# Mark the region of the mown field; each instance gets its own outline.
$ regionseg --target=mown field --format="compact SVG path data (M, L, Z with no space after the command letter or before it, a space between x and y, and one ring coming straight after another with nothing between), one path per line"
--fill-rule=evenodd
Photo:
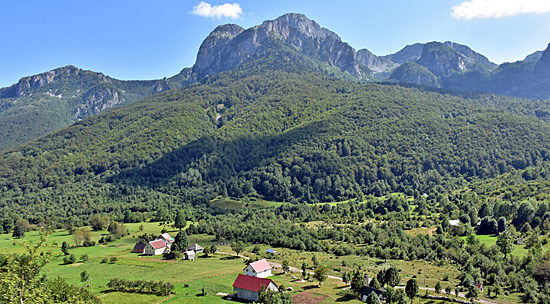
M133 246L138 240L137 236L144 233L159 234L164 227L174 236L178 231L160 223L146 223L126 224L130 235L111 243L97 245L93 247L70 247L69 252L75 255L77 263L65 265L63 261L64 256L60 249L63 241L74 245L73 237L63 230L57 230L48 236L48 244L54 252L54 259L43 268L43 273L51 277L59 276L71 283L81 286L87 286L102 299L104 303L175 303L218 303L226 301L216 293L233 293L232 285L236 277L246 267L242 259L234 256L229 244L217 244L218 253L191 261L162 260L162 256L151 257L130 253ZM380 270L392 265L400 269L402 286L409 278L416 278L420 286L433 287L439 280L444 288L449 284L455 286L458 273L455 267L448 265L438 265L421 261L382 260L351 255L342 257L319 252L314 254L320 263L329 267L331 276L341 277L343 271L350 271L356 267L360 267L372 277ZM342 290L347 286L338 278L328 278L319 289L316 281L300 282L301 272L297 271L284 274L279 269L272 278L277 284L293 288L294 293L301 293L304 298L322 298L321 304L338 302L361 303L357 300L349 300L342 296ZM160 280L173 283L175 287L175 293L166 297L132 293L110 292L106 286L110 278L121 278L129 280ZM265 250L270 247L259 244L260 250L258 256L280 264L285 260L289 261L290 266L299 268L304 261L312 267L312 253L276 247L278 255L266 255ZM5 253L19 253L23 250L9 234L2 234L0 238L0 249ZM209 246L215 242L212 235L190 235L189 242ZM28 232L23 240L35 242L38 238L38 232ZM85 283L80 282L80 274L83 270L88 272L91 280ZM244 254L250 257L257 256L250 252L253 246L249 245ZM93 233L96 241L107 231ZM512 303L519 299L513 295L505 298ZM116 256L117 261L104 263L102 261ZM80 259L83 254L88 254L89 260L84 262ZM489 237L485 242L492 242ZM202 295L203 288L207 295Z

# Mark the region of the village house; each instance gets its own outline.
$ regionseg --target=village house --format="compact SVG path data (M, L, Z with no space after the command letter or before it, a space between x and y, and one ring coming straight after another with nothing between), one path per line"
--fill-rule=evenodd
M164 240L158 239L157 240L151 241L147 244L146 245L144 250L144 254L149 255L159 255L164 253L168 247L165 242Z
M250 301L254 301L258 300L260 291L263 288L267 288L268 290L277 291L278 287L273 281L269 279L261 278L239 274L233 285L234 291L237 298Z
M271 249L267 249L266 252L268 254L272 254L276 255L277 253L277 251L273 249L269 248Z
M132 251L132 253L137 253L144 254L145 248L147 244L143 243L136 243Z
M159 239L164 240L168 247L171 247L172 243L176 240L174 238L167 233L163 233L159 238Z
M185 259L188 260L195 260L195 252L191 250L189 250L185 252Z
M371 293L375 293L378 297L379 298L381 303L384 302L383 293L381 290L367 286L363 286L360 291L362 301L366 301L369 294Z
M264 259L257 261L249 264L244 270L244 275L256 277L261 278L265 278L271 276L272 266Z
M196 243L188 247L187 251L194 251L195 253L195 254L203 252L203 247L199 245Z

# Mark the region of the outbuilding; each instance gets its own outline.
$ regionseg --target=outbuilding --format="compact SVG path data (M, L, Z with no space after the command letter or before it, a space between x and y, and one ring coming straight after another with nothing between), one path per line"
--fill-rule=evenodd
M187 250L190 251L194 251L195 253L199 253L203 252L203 247L196 243L194 244L190 246L189 246Z
M143 254L145 250L145 248L147 244L143 243L136 243L132 251L132 253L138 253Z
M239 274L233 285L235 294L237 298L250 301L258 301L260 291L264 288L274 291L278 291L278 286L270 279L261 278Z
M194 251L190 250L189 250L185 252L185 259L188 260L195 260L195 256L196 256Z

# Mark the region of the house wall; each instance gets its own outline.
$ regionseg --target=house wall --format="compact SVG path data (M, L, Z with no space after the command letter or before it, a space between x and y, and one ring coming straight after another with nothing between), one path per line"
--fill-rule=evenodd
M155 254L155 250L153 248L150 244L147 244L144 251L144 254L149 255L153 255Z
M147 244L144 251L144 254L149 255L158 255L163 254L166 248L167 247L160 248L155 250L150 244Z
M258 300L259 296L259 292L252 291L238 288L234 288L234 292L237 294L237 298L251 301L255 301Z
M248 265L245 269L244 271L244 275L252 276L256 276L256 272L253 270L252 266Z
M258 300L259 296L259 292L253 291L237 288L234 287L234 291L237 295L238 298L246 300L254 301ZM272 281L268 287L269 290L276 291L279 289L277 287Z
M271 273L271 269L269 270L267 270L263 272L258 273L256 276L260 278L266 278L272 275Z
M262 278L266 278L272 275L271 272L271 270L263 271L265 272L256 273L253 268L253 267L249 265L249 266L246 267L244 271L244 275L247 275Z

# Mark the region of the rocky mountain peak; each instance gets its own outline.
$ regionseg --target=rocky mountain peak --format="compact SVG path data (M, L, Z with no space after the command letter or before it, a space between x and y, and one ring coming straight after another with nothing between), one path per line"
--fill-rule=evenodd
M536 67L538 70L543 72L550 73L550 43L547 48L542 54L538 62L537 63Z
M258 58L275 45L273 42L282 43L307 56L336 67L358 78L363 78L362 71L356 60L355 50L348 44L341 41L340 37L334 33L322 27L314 21L301 14L290 13L273 20L266 21L259 25L246 30L234 25L220 26L210 34L201 46L193 70L192 78L196 80L205 76L236 68L245 62Z
M245 29L240 26L235 24L224 24L226 25L221 25L215 28L209 35L206 39L224 39L229 40L233 38L244 30Z
M302 14L290 13L281 16L274 20L264 22L260 27L264 27L267 32L274 32L280 35L284 39L289 39L291 34L298 34L305 37L313 39L325 39L330 36L333 39L341 41L340 37L336 34L328 29L322 28L319 24Z

